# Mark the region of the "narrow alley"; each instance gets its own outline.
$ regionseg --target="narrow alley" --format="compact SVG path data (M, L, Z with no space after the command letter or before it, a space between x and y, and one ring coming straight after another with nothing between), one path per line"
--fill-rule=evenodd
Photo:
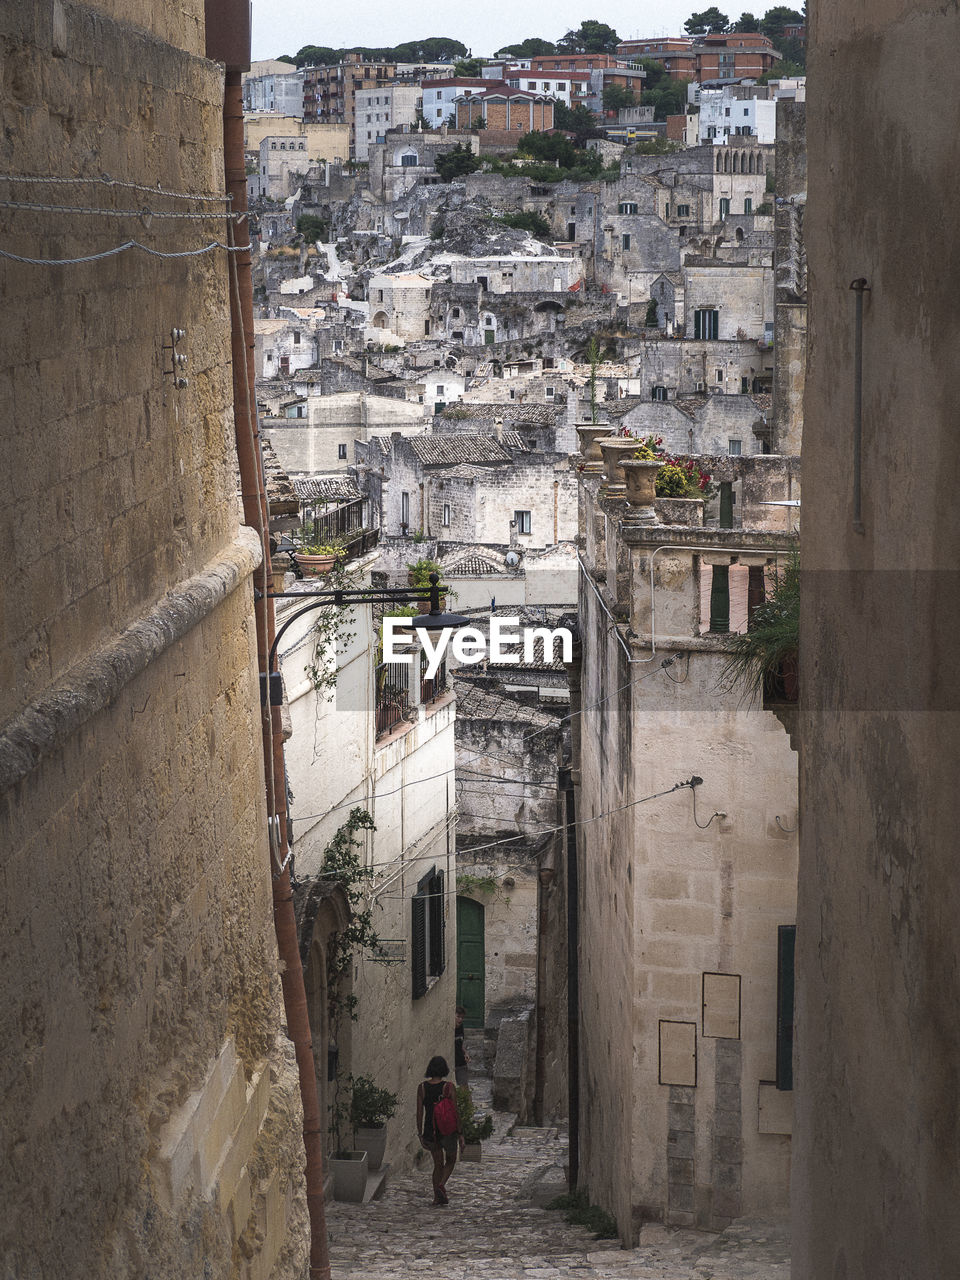
M513 1116L495 1112L494 1136L484 1143L481 1163L459 1162L448 1187L450 1207L436 1209L431 1203L428 1161L412 1172L390 1176L382 1198L363 1206L332 1201L327 1209L333 1280L403 1280L424 1275L448 1280L790 1280L788 1225L782 1220L742 1219L720 1234L645 1225L639 1248L623 1251L615 1240L596 1240L588 1230L566 1222L563 1212L540 1207L564 1191L563 1168L568 1150L563 1130L515 1126ZM490 1082L481 1078L470 1083L479 1110L489 1110Z

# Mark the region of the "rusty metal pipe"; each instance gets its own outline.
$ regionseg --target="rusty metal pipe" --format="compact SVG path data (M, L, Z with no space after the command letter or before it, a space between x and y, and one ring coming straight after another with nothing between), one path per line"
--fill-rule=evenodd
M285 865L288 835L286 820L286 782L279 708L267 705L261 714L269 826L279 834L272 852L283 870L272 875L274 918L281 969L281 982L288 1035L294 1044L303 1110L303 1132L306 1160L306 1189L310 1228L310 1280L331 1280L323 1188L322 1132L309 1016L297 932L289 870ZM259 532L263 546L263 561L256 584L260 589L255 608L259 669L266 672L275 632L274 606L268 595L270 576L268 513L256 417L252 278L249 233L246 220L234 223L234 242L241 250L232 254L231 321L235 425L244 521ZM223 115L225 175L234 213L247 210L243 136L241 70L227 67Z

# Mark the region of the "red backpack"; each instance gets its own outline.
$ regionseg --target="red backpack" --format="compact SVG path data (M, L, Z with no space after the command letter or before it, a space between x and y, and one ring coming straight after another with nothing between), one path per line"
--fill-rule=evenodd
M458 1128L458 1116L454 1099L445 1091L434 1105L433 1112L433 1121L435 1132L441 1136L448 1136L456 1132Z

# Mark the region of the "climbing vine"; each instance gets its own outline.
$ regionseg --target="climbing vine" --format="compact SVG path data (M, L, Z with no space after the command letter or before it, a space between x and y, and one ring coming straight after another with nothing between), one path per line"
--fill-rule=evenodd
M338 829L325 849L319 873L320 878L340 885L350 906L350 919L346 927L335 936L330 966L331 976L336 977L347 971L354 950L373 949L378 945L379 939L373 927L372 909L365 905L365 896L374 876L373 870L364 866L359 854L364 842L356 838L358 832L377 829L371 815L359 806L351 810L346 822ZM356 998L352 996L338 1002L352 1019L356 1017Z
M305 667L306 673L317 692L329 699L335 689L338 676L338 666L335 659L336 652L343 652L357 635L355 609L349 606L331 604L315 613L310 633L311 653ZM324 590L354 590L361 585L359 574L348 572L339 561L324 577Z

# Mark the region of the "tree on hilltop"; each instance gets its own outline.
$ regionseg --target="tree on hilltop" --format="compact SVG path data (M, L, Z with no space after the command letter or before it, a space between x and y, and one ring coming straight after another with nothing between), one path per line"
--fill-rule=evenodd
M727 32L729 28L729 18L716 7L711 7L704 11L692 14L684 25L685 32L690 35L702 35Z
M528 58L554 54L556 50L556 45L549 41L535 37L530 37L517 44L506 46L497 51L497 56L506 55L517 58Z
M578 29L569 31L565 35L557 44L557 50L561 52L578 53L595 53L614 52L621 41L617 33L611 26L593 19L583 21Z

